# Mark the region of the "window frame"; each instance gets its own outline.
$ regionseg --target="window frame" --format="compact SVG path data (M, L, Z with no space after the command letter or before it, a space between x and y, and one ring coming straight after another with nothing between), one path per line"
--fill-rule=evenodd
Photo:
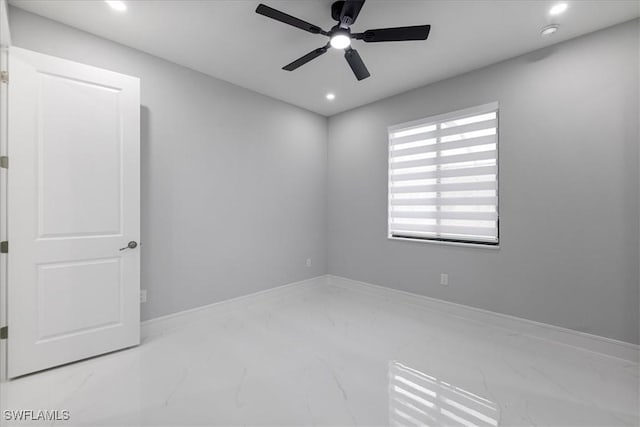
M500 131L500 113L499 102L495 101L476 106L431 116L425 118L393 125L387 127L387 240L435 244L451 246L458 246L491 249L500 249L501 240L500 225ZM497 169L496 176L496 242L486 242L475 240L461 240L433 237L394 236L391 229L391 133L403 130L427 126L478 114L487 113L491 111L496 111L496 165Z

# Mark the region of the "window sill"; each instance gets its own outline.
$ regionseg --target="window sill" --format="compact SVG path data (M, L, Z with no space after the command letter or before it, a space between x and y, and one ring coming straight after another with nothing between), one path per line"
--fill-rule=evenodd
M424 239L417 239L411 238L397 237L387 236L388 240L406 241L410 242L432 244L463 247L494 250L500 250L500 245L490 245L478 243L454 242L434 240Z

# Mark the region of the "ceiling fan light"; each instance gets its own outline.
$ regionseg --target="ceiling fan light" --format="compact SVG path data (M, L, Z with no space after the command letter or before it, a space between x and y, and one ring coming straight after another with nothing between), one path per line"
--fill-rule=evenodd
M333 35L330 40L330 43L333 48L338 49L344 49L350 45L351 43L351 38L347 35L342 33L338 33L338 34Z

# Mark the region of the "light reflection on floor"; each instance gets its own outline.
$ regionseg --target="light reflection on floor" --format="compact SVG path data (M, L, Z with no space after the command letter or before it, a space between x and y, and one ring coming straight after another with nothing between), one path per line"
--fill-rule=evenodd
M393 426L461 426L474 427L499 426L499 414L498 407L494 402L470 392L395 361L391 361L389 365L389 424Z

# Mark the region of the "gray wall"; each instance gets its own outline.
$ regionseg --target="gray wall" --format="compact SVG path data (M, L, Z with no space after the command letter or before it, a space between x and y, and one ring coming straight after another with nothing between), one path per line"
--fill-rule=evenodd
M11 7L10 18L14 45L142 77L142 175L143 287L149 290L149 302L141 307L146 319L326 273L328 247L330 273L613 338L638 343L639 259L638 92L638 21L618 26L331 117L327 136L327 119L140 52ZM386 240L386 126L497 100L501 105L500 154L501 249L494 250ZM439 286L439 273L449 272L450 287ZM304 267L307 256L314 260L311 268ZM329 145L327 194L327 140Z
M638 20L595 33L331 117L329 121L328 227L329 233L329 273L638 344L639 307L638 246L638 169L638 93L639 67ZM388 240L386 236L387 212L387 126L493 101L500 102L500 200L501 248L496 250ZM439 286L440 272L449 273L449 287Z
M254 292L326 273L326 118L72 28L11 7L9 11L13 45L136 76L141 77L142 130L142 287L148 289L148 303L142 305L142 317L146 319ZM313 267L306 268L306 257L312 257Z

